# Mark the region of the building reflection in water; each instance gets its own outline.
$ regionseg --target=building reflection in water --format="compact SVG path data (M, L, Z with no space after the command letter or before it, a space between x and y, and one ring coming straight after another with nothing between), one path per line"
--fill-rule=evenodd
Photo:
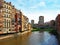
M55 36L50 34L47 32L40 32L42 33L36 32L31 33L25 34L20 36L20 45L58 45L58 42Z

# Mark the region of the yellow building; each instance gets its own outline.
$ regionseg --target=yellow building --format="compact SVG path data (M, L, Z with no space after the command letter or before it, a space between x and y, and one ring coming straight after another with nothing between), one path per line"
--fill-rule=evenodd
M28 30L31 31L32 30L32 26L29 22L28 24Z
M29 20L26 16L22 15L22 31L27 31L28 29L28 22Z

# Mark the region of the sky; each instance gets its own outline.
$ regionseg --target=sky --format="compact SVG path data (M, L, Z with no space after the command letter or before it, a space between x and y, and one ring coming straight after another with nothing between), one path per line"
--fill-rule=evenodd
M35 23L38 23L39 19L39 16L44 16L44 22L47 22L51 20L55 20L56 17L59 13L60 15L60 0L4 0L7 2L11 2L13 6L14 5L17 9L21 10L24 15L28 17L30 21L33 20L35 20Z

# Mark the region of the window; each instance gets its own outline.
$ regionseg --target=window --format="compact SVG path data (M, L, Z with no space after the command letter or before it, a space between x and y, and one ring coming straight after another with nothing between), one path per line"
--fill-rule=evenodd
M6 5L2 6L5 8L6 8Z
M6 11L7 13L7 8Z
M10 26L10 19L9 21L9 28Z
M1 10L0 10L1 13L3 11Z
M10 10L7 12L10 13Z
M1 31L1 30L0 29L0 31Z
M8 8L7 4L6 7L7 8Z
M15 21L15 19L12 19L12 25L14 25Z
M9 17L9 13L7 17L8 19Z
M4 19L4 26L6 29L6 19Z
M7 21L7 30L8 28L8 19Z
M10 7L9 8L10 10Z
M9 17L10 19L10 14Z

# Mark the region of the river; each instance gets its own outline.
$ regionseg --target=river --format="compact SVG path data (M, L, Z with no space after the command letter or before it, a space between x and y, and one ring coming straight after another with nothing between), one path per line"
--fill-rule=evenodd
M32 32L29 36L29 33L26 37L26 35L21 36L20 42L21 40L20 45L58 45L58 42L55 36L47 32Z

